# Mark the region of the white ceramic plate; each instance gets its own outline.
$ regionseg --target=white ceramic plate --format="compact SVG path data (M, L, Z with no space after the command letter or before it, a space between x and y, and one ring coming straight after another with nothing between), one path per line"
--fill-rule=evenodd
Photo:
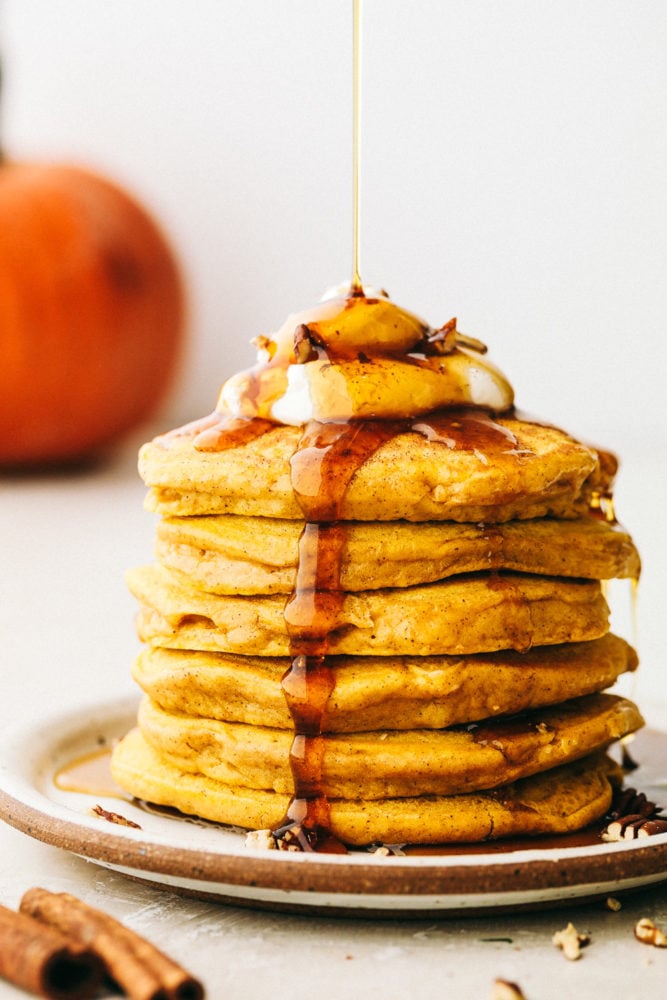
M26 834L129 876L194 895L243 905L288 910L315 910L331 913L420 917L455 911L458 915L559 905L564 902L591 901L667 880L667 833L630 842L575 845L566 838L513 850L490 844L471 853L384 857L362 852L341 856L279 852L245 848L243 835L231 828L147 810L127 800L60 790L54 783L55 774L70 761L109 745L135 724L136 702L126 700L44 717L5 733L0 740L0 817ZM646 793L652 801L667 803L667 735L652 731L640 734L632 745L633 756L644 762L628 782ZM140 824L141 830L114 824L90 812L95 805Z

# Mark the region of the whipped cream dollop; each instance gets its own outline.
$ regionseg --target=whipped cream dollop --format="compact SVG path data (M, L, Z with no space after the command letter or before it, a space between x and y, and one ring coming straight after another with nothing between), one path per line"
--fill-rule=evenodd
M254 367L236 374L223 383L216 410L236 418L262 418L289 425L301 425L312 419L324 422L357 419L402 419L451 406L475 406L502 413L513 406L514 392L504 375L487 359L485 345L457 331L455 319L434 330L421 319L391 302L386 294L372 289L343 292L337 288L312 308L290 315L275 334L255 338L259 359Z

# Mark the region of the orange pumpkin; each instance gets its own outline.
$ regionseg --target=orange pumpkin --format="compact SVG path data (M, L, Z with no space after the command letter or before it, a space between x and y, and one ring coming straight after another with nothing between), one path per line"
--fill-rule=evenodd
M184 291L178 267L164 236L146 211L122 189L94 173L72 166L5 162L0 165L0 465L15 466L68 461L95 456L152 415L163 400L177 367L184 326Z

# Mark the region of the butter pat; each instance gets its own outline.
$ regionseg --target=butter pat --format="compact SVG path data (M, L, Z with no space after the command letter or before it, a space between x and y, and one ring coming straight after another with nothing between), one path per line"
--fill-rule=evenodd
M290 316L274 336L258 338L259 354L257 366L232 376L222 387L217 406L218 412L241 418L259 417L287 425L301 425L312 419L324 422L357 419L404 419L452 406L476 406L500 413L511 409L514 397L512 388L502 373L485 357L485 347L457 333L454 321L435 331L417 317L380 296L350 295L329 298L311 309Z

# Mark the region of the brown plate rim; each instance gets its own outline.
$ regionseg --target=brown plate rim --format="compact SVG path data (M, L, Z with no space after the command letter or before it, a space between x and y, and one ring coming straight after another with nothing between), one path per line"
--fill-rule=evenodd
M122 826L110 832L54 801L12 772L12 757L7 747L15 745L14 757L35 733L43 755L64 741L84 738L78 734L106 727L105 739L122 731L123 720L130 724L136 710L135 697L59 715L9 732L0 742L0 819L34 839L101 864L141 876L164 876L166 886L173 889L173 881L184 878L205 890L212 883L222 896L226 887L244 887L260 901L265 890L304 894L320 905L323 893L335 903L350 895L360 901L371 895L394 909L396 902L410 897L417 907L422 898L427 909L435 896L446 906L447 897L492 897L531 895L580 894L589 887L592 894L609 885L653 884L667 879L667 833L650 838L650 843L634 841L581 848L519 850L503 855L440 856L376 857L367 853L341 857L246 850L239 834L239 849L214 851L196 846L185 849ZM667 745L667 734L658 733ZM90 740L99 744L99 735Z

